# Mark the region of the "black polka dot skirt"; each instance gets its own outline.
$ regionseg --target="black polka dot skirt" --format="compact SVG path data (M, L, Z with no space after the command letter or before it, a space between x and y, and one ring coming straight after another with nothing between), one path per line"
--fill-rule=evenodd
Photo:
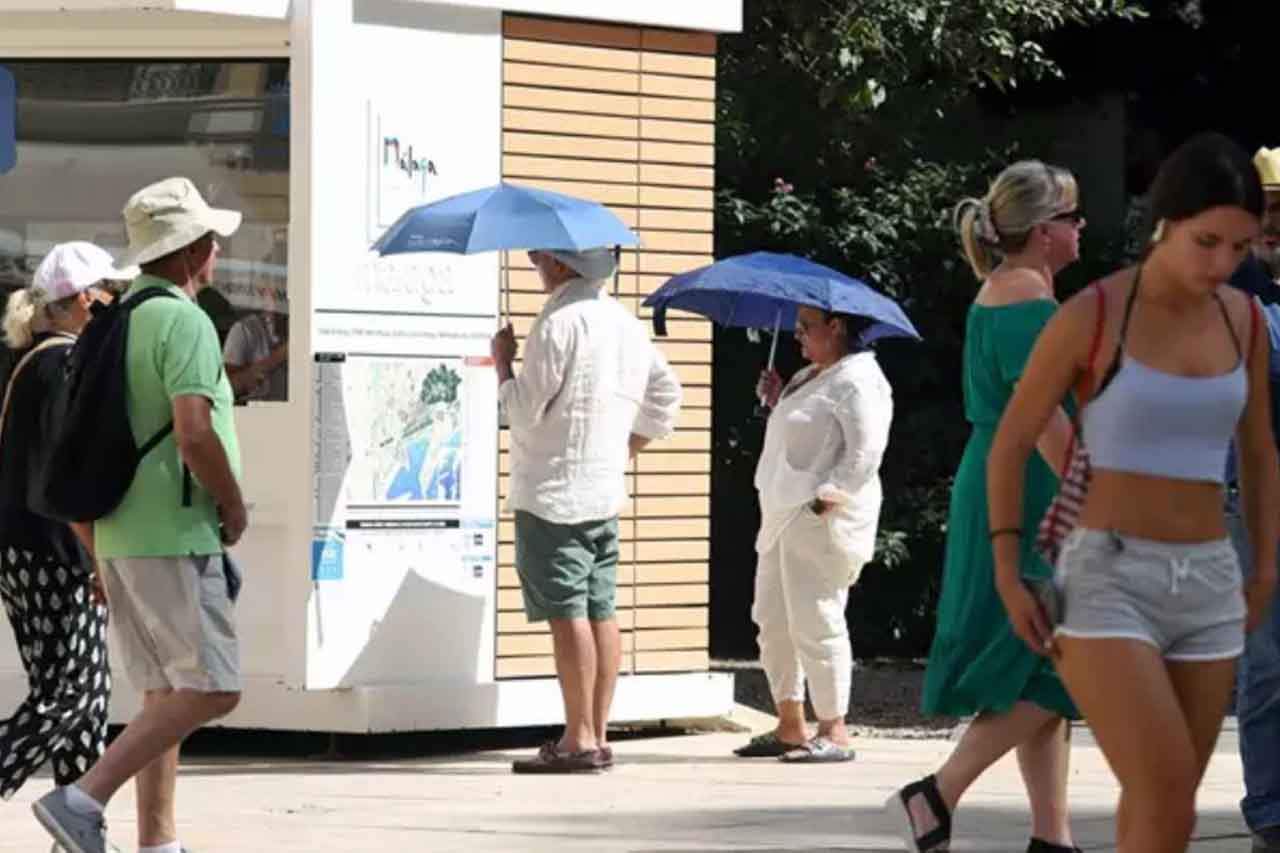
M0 798L8 799L40 768L50 762L58 786L75 782L105 750L111 681L107 653L107 610L91 599L91 575L82 567L69 567L50 555L0 545L0 593L28 678L29 696L8 719L0 720Z

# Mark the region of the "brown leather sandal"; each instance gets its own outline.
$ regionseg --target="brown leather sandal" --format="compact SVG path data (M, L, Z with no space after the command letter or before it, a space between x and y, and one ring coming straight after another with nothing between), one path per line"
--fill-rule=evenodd
M560 751L556 742L549 742L544 744L533 758L515 760L512 766L513 772L519 774L552 774L597 773L606 769L599 750L593 749L569 753Z

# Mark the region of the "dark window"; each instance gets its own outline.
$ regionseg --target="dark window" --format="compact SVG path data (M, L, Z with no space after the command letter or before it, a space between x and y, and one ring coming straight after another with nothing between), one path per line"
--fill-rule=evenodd
M226 348L229 375L237 379L238 395L247 400L286 400L284 352L288 341L287 230L289 219L289 74L287 61L0 61L16 83L16 163L0 180L0 292L26 286L39 260L57 242L87 239L118 255L128 244L120 211L131 194L151 181L182 175L194 181L211 205L241 210L244 224L232 238L220 240L222 250L214 284L200 293L198 301L209 313ZM247 359L261 370L239 371Z

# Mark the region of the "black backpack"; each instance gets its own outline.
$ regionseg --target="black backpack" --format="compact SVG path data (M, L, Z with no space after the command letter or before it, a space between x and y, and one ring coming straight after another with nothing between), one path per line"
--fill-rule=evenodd
M90 522L107 516L119 506L133 481L139 461L173 431L172 419L139 448L132 432L128 408L126 363L129 317L133 310L154 297L178 298L168 289L153 286L110 305L94 305L94 315L74 344L67 359L65 380L50 400L45 415L51 429L39 470L33 473L32 509L40 514L64 522ZM184 468L184 500L188 501L188 474Z

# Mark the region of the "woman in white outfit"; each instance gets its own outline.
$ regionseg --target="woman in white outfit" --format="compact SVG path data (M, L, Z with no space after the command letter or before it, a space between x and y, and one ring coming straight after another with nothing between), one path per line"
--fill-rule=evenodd
M799 371L784 387L776 371L762 374L759 391L772 410L755 479L762 511L753 612L762 662L779 715L778 727L734 751L742 757L778 757L787 762L847 761L853 757L846 723L852 675L852 656L845 614L849 587L855 582L863 565L872 559L882 498L879 468L887 444L893 409L891 389L871 351L858 347L864 319L800 307L795 332L809 366ZM809 739L804 715L805 681L819 722L817 736Z

